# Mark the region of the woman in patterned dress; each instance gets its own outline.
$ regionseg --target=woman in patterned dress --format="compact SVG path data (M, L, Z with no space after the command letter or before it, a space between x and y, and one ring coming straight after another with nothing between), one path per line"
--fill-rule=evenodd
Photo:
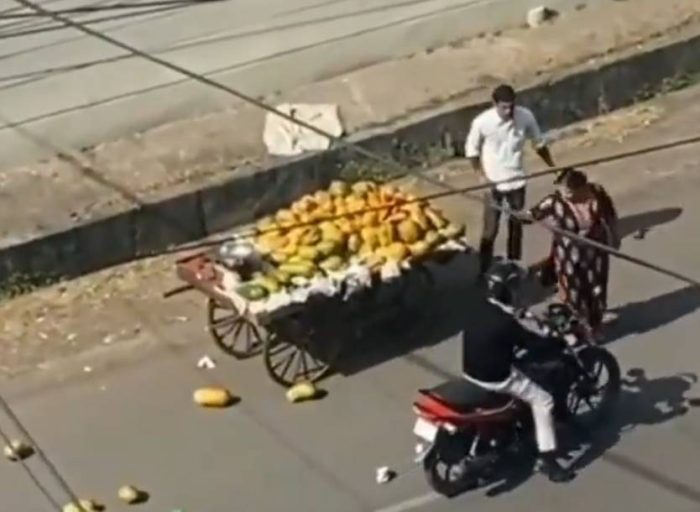
M567 168L560 175L556 182L561 185L560 189L541 200L529 213L534 220L550 219L557 228L574 232L591 240L618 248L620 243L617 231L618 217L612 200L601 185L589 182L585 174L578 170ZM595 339L599 337L604 314L606 310L609 268L609 253L584 244L565 236L555 235L551 255L561 297L586 323Z

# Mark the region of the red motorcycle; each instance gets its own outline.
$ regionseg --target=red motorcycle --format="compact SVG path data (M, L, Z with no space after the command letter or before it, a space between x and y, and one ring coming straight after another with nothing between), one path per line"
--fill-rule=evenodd
M510 456L520 454L534 439L531 410L529 406L509 396L487 391L463 379L455 379L430 389L419 390L420 395L413 408L418 416L413 432L420 440L416 450L429 484L436 492L449 497L486 484L498 475L499 466ZM584 424L589 428L604 418L619 394L621 383L620 368L614 356L602 347L592 345L571 310L563 304L552 304L542 317L536 319L548 336L537 350L522 350L517 355L519 369L553 395L555 404L554 415L559 422Z

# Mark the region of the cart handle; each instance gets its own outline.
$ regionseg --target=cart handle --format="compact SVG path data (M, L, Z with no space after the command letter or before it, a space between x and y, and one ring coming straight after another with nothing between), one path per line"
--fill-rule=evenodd
M165 299L165 298L169 298L175 295L194 289L194 286L190 284L187 284L170 290L163 293L162 297Z

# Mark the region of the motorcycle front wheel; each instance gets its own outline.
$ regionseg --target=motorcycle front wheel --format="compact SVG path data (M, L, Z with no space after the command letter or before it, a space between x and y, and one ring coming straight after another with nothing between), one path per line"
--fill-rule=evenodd
M569 391L566 401L567 412L576 422L590 427L595 425L608 416L612 409L619 395L621 387L621 373L619 365L615 357L605 349L598 347L587 347L579 353L579 358L583 367L582 372Z

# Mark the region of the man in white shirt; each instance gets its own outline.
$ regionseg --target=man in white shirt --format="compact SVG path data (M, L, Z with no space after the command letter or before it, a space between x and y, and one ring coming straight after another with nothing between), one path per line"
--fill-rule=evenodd
M484 276L492 263L494 243L499 230L500 210L494 209L493 204L504 206L516 212L524 208L526 183L523 162L523 151L526 140L530 140L538 154L549 167L554 164L535 117L529 109L516 104L516 93L510 85L499 85L492 93L493 107L483 112L473 120L465 145L465 153L475 171L482 173L492 186L485 203L482 235L480 246L480 277ZM522 225L511 215L508 224L507 257L512 260L520 260L522 252Z

